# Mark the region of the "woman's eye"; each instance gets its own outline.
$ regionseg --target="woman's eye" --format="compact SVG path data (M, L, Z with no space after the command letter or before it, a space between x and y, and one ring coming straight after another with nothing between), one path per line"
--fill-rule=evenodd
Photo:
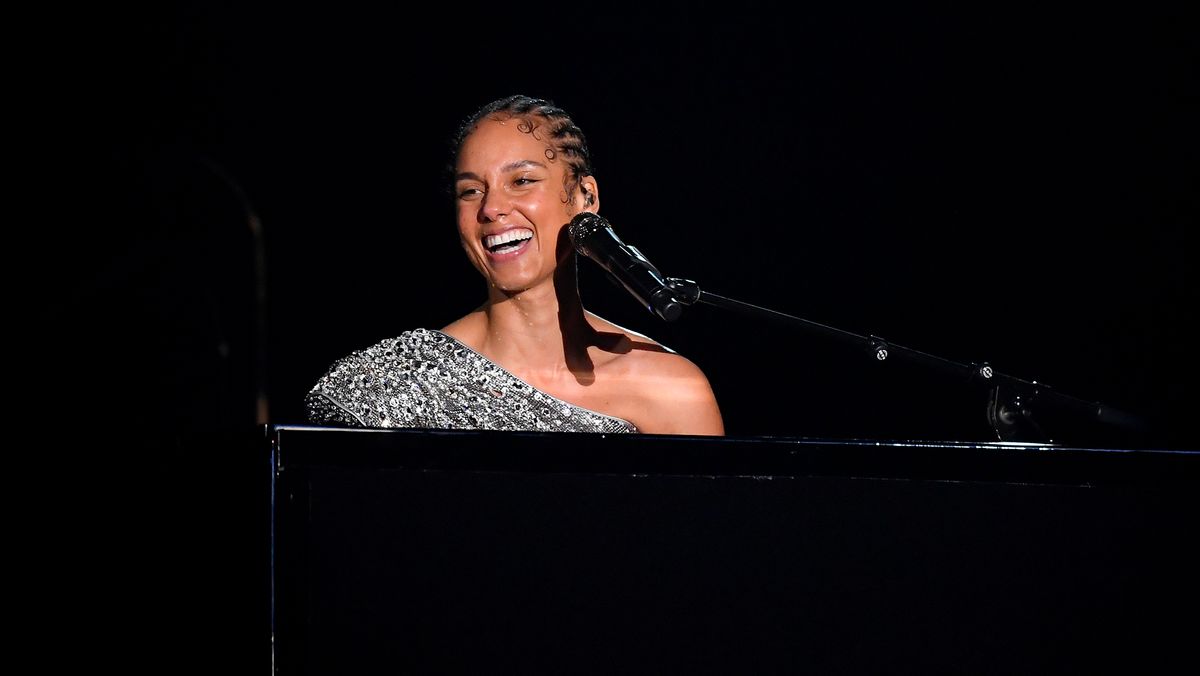
M459 199L468 199L482 195L482 191L480 189L471 187L473 188L464 188L459 190L458 195Z
M539 179L528 178L526 177L522 177L514 180L514 185L521 186L526 186L538 182Z

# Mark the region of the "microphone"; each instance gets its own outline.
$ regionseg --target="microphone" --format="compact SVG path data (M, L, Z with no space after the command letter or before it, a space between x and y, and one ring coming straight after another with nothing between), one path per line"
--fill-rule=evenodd
M572 219L568 228L568 234L576 250L596 262L625 288L640 304L665 321L673 321L681 315L683 306L674 296L672 291L659 271L635 248L622 242L617 236L608 222L597 214L589 212L581 212Z

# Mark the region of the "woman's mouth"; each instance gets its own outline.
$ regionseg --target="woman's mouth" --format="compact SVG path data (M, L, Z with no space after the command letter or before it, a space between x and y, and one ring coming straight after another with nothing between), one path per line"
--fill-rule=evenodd
M501 260L515 257L524 251L533 237L533 231L527 228L514 228L497 234L484 236L481 241L490 258Z

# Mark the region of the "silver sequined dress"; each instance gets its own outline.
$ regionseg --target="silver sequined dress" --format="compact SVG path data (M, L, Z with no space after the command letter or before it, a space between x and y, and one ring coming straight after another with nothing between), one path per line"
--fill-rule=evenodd
M570 404L537 389L449 335L436 330L416 329L352 354L334 363L304 399L311 423L322 425L378 428L387 427L615 433L637 433L637 428L631 422Z

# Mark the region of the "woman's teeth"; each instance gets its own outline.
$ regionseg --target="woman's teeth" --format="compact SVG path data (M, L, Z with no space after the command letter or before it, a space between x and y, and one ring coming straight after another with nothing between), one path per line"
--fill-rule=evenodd
M533 234L531 230L522 228L507 231L496 235L488 235L483 238L483 245L490 251L494 253L505 253L516 250L525 241L532 238Z

